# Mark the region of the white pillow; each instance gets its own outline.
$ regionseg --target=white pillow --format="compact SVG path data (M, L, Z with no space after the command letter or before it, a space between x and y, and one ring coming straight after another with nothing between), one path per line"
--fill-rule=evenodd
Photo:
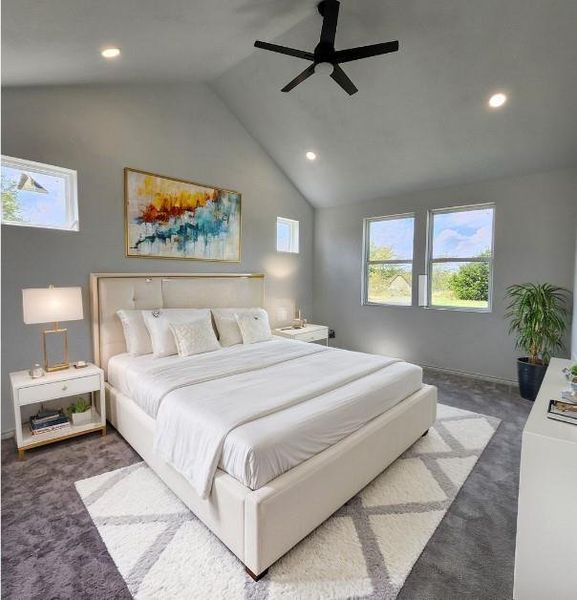
M177 354L177 349L173 334L170 328L170 323L190 323L200 319L210 319L210 309L159 309L157 310L143 310L142 314L151 338L153 354L157 357L162 357Z
M242 338L244 344L249 344L266 341L271 339L272 335L268 318L267 312L263 310L251 313L237 314L236 319L241 332Z
M236 315L253 314L262 315L266 316L268 321L268 316L265 310L261 308L227 308L223 309L211 309L219 337L220 344L225 347L243 343L242 334L236 319Z
M118 310L117 314L122 324L127 350L127 352L133 356L137 356L152 353L152 345L150 335L144 321L141 310L129 309L131 310Z
M210 315L206 318L198 319L196 321L185 323L170 323L170 328L173 334L179 356L183 357L201 353L213 351L221 348L216 336L212 323Z

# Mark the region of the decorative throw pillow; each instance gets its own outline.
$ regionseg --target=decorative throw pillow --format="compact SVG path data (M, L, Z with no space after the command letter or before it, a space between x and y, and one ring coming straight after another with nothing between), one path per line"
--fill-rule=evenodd
M196 321L185 323L170 323L170 328L173 334L179 356L183 357L201 353L213 351L221 348L213 328L210 314L207 318L197 319Z
M152 353L152 345L150 335L144 321L141 310L130 309L132 310L118 310L117 314L122 324L127 350L127 352L133 356L137 356Z
M267 313L263 309L262 311L242 314L237 314L236 319L241 332L242 338L244 344L249 344L271 340L272 336Z
M191 323L200 319L210 320L210 309L159 309L157 310L143 310L142 313L145 324L149 332L151 338L153 354L157 357L161 357L173 355L178 353L173 333L170 328L170 323Z
M262 315L268 317L266 311L261 308L226 308L224 309L211 309L215 322L219 338L220 344L225 347L243 343L242 335L235 315L253 314Z

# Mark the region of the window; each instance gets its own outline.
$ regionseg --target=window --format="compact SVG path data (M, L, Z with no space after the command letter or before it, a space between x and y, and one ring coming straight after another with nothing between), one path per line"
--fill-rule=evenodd
M412 275L413 267L414 215L406 215L365 219L365 245L364 254L365 258L364 273L364 303L408 306L412 305Z
M76 171L26 160L2 156L1 173L2 224L78 231L77 189L76 178Z
M299 253L299 221L289 219L281 217L277 217L277 252Z
M431 211L429 217L429 250L428 271L429 279L428 302L431 307L466 310L487 311L491 310L491 298L493 259L493 240L494 206L489 205L475 206Z

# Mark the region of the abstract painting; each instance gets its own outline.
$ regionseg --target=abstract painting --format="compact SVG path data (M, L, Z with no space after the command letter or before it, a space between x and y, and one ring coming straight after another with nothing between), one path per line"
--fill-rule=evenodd
M239 192L199 184L126 168L125 174L126 248L127 256L135 257L183 259L240 262L241 196Z

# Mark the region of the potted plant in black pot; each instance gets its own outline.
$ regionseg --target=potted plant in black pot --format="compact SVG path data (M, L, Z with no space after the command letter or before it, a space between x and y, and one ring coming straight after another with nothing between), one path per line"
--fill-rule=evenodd
M525 283L510 286L507 290L507 298L509 302L505 318L510 319L509 333L516 335L516 348L523 351L528 355L518 359L517 366L520 395L524 398L532 401L536 398L546 371L551 355L555 350L563 348L563 339L566 329L568 310L568 290L547 283L543 284Z

